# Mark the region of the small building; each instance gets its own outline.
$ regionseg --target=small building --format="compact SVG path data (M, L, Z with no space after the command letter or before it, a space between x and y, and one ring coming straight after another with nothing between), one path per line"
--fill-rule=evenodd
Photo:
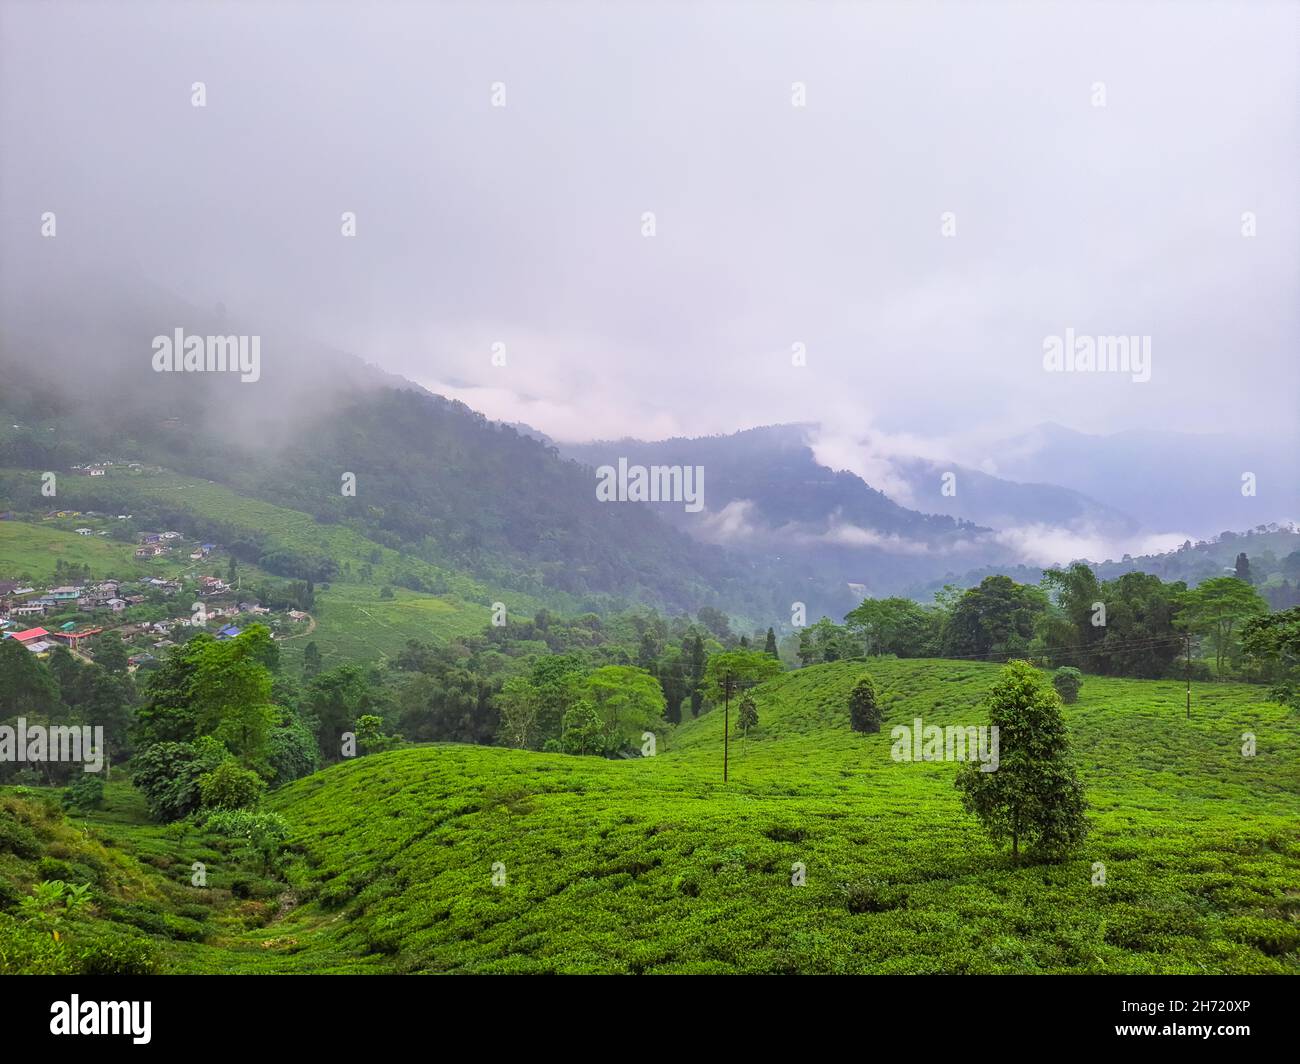
M89 528L81 527L83 528L77 528L75 531L78 535L87 536L93 535L93 530Z
M27 645L50 637L51 633L42 627L34 627L21 632L11 633L5 633L5 638L13 639L22 644Z
M52 637L66 642L71 648L76 649L82 640L89 638L102 633L103 627L96 627L79 632L63 631L53 633Z

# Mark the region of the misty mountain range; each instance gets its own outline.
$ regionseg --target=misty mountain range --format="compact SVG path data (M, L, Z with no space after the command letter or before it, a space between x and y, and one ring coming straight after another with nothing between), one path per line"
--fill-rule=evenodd
M1093 436L1048 424L988 447L999 472L907 454L879 455L864 441L860 453L887 477L888 493L853 471L827 465L819 424L774 425L709 437L558 444L524 425L502 425L343 352L284 330L261 330L265 365L256 385L230 375L156 374L150 365L150 340L159 332L236 333L249 329L222 306L203 312L164 290L88 277L64 293L80 308L75 318L59 318L50 304L8 300L1 354L4 465L58 467L109 456L149 458L332 521L352 521L377 540L535 592L553 591L590 604L619 598L686 610L713 603L750 616L785 611L795 599L837 616L862 595L894 594L977 571L1111 558L1171 549L1186 539L1288 519L1298 508L1278 493L1293 458L1249 449L1224 437L1184 437L1154 432ZM680 504L608 505L596 501L594 468L620 460L649 465L703 466L706 476L703 511L688 513ZM358 474L360 507L338 497L342 471ZM1256 473L1259 495L1240 495L1242 469Z

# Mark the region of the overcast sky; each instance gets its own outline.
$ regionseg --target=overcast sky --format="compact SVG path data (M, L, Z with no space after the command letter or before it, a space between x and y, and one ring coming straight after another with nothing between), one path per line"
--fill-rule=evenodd
M505 420L524 420L561 439L714 433L774 422L817 420L925 453L1052 419L1089 432L1141 427L1291 435L1300 393L1300 138L1296 3L1064 5L708 4L402 4L62 3L0 4L0 270L12 277L35 258L90 264L120 278L139 272L205 307L220 301L242 322L284 322ZM1065 333L1151 337L1151 379L1044 372L1043 339ZM39 239L41 212L57 212L58 241ZM356 212L356 238L340 235L342 212ZM806 85L806 107L792 106L792 83ZM202 81L207 106L192 107L192 83ZM791 365L794 343L805 344L807 366ZM1243 212L1253 212L1257 236L1243 237ZM955 215L956 236L941 235L944 212ZM505 344L506 366L492 365L493 343ZM505 84L505 107L493 107L493 83ZM654 211L656 234L642 235L645 211Z

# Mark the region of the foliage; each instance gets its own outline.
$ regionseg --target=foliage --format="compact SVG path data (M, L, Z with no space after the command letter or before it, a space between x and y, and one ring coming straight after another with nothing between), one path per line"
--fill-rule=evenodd
M541 709L542 699L537 687L524 677L513 677L505 682L496 699L496 704L501 717L503 735L508 745L520 748L528 747L534 735Z
M733 695L741 690L761 683L781 673L783 667L780 662L763 652L750 650L737 650L713 654L709 657L705 671L704 690L708 700L720 704L724 698L724 686L729 677L733 685Z
M849 712L851 729L858 732L874 733L879 731L883 716L882 711L878 703L874 682L870 674L862 673L849 694Z
M737 726L747 737L749 729L757 727L758 723L757 705L752 695L746 693L741 700L737 720Z
M1184 593L1180 599L1182 623L1192 631L1207 637L1215 651L1216 670L1222 673L1225 660L1235 657L1240 626L1243 622L1267 612L1267 605L1250 584L1233 577L1219 577L1205 581L1192 590Z
M660 685L650 674L634 666L607 665L595 670L586 677L583 686L584 700L591 704L601 719L605 748L613 749L633 739L639 744L641 734L660 725L666 702Z
M22 898L18 911L20 918L37 925L57 938L65 921L76 917L90 902L90 889L88 884L75 885L59 880L36 883L31 895Z
M230 755L221 744L211 737L204 737L192 743L160 742L152 744L132 761L132 781L144 792L151 814L159 821L178 820L197 810L201 803L200 779L228 759Z
M1082 675L1079 670L1069 666L1064 666L1056 671L1052 679L1052 685L1064 704L1072 704L1077 702L1079 692L1082 686Z
M565 753L574 754L593 754L603 752L606 740L605 726L592 703L584 698L573 704L564 714L561 744Z
M242 767L232 759L227 759L208 772L201 775L198 780L201 807L207 809L237 810L255 805L266 791L266 784L258 774Z
M1087 804L1071 758L1069 738L1057 695L1046 686L1033 666L1020 661L1007 664L987 697L991 727L998 729L999 757L995 771L986 771L982 762L966 761L955 782L962 795L963 807L978 818L995 844L1011 840L1013 856L1018 856L1022 839L1035 854L1058 859L1079 845L1089 830L1084 814Z
M100 773L83 772L74 777L65 792L63 801L66 808L87 811L102 808L104 801L104 781Z
M1047 608L1046 596L1036 588L1016 583L1008 577L999 575L985 578L978 586L965 592L957 602L946 622L943 631L943 651L946 656L975 658L1004 659L1025 653L1029 649L1036 617Z
M270 786L276 787L310 774L319 768L319 757L316 740L306 725L296 713L284 710L279 725L271 731L268 739L266 759L270 774Z
M394 748L402 742L401 735L389 735L384 733L384 719L374 714L365 714L358 718L353 729L362 753L373 754Z
M896 598L866 599L844 617L848 628L864 639L868 654L893 654L903 657L938 656L944 613L935 607L925 607L909 599Z

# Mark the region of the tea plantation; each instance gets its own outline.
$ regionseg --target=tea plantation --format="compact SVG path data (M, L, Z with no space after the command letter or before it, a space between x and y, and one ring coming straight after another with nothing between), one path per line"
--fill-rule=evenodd
M364 757L314 774L272 794L266 804L289 823L290 862L277 883L234 871L213 842L147 824L119 783L110 787L110 811L70 820L95 848L111 844L118 889L187 909L182 928L150 927L164 971L1023 973L1045 972L1300 973L1300 721L1256 686L1197 683L1189 722L1180 683L1086 678L1078 703L1065 707L1093 830L1081 849L1062 864L1019 863L992 846L960 804L954 762L897 762L890 755L894 724L986 724L982 701L999 667L947 661L871 662L886 717L880 734L862 735L849 729L847 699L862 663L833 663L790 672L754 690L760 723L746 737L732 735L728 783L722 783L723 714L717 710L658 737L654 757L619 761L456 745L425 746ZM209 888L188 886L195 860L208 864ZM0 854L0 871L21 886L27 873ZM1255 736L1255 756L1241 753L1246 732ZM115 869L130 856L141 878Z

